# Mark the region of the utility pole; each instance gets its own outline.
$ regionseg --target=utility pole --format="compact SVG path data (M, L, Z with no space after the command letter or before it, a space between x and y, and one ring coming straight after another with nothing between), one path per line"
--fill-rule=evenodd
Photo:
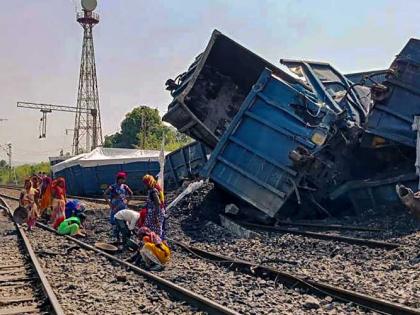
M7 156L8 156L8 161L9 177L9 181L13 180L12 179L12 145L10 142L5 145L6 146L0 145L0 149L1 148L5 151Z
M144 118L144 114L142 111L141 116L141 146L140 146L142 150L144 150L145 142L145 128L144 124L145 126Z
M145 149L146 143L146 138L148 134L148 122L145 116L145 114L142 110L141 115L141 132L140 143L140 147L143 151Z
M12 145L11 143L7 143L7 155L9 159L8 158L9 174L9 181L13 180L12 179Z

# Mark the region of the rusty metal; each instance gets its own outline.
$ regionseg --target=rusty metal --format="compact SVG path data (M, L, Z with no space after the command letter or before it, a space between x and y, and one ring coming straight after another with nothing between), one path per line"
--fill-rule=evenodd
M304 227L313 228L327 230L348 230L357 231L378 232L383 232L384 230L385 229L378 228L374 228L362 226L347 225L331 224L322 224L310 223L287 221L282 221L280 220L275 223L279 225L300 226Z
M316 232L304 231L303 230L291 229L277 227L257 224L240 221L238 223L246 227L262 230L274 233L285 233L305 236L313 238L331 241L337 241L357 245L367 246L373 248L380 248L390 250L400 247L400 244L387 242L368 239L357 238L334 235Z

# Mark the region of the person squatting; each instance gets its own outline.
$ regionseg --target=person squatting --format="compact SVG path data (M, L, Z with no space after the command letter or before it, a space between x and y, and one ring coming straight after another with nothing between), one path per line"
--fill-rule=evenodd
M138 211L128 209L128 204L129 200L132 196L132 191L125 182L127 176L124 172L119 172L116 177L116 183L108 187L104 194L104 196L110 207L110 222L113 226L113 234L117 244L122 244L124 249L132 248L136 250L135 255L129 260L133 262L140 263L140 257L148 269L157 270L162 269L169 260L170 256L170 250L167 243L165 233L165 203L163 191L156 179L151 175L145 175L142 180L147 189L147 199L145 207ZM138 240L142 245L138 246L136 242L132 242L131 236L137 236Z

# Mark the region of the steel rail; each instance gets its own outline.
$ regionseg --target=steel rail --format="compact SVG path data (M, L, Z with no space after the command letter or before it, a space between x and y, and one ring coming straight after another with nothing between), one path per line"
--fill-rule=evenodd
M22 227L20 227L17 223L12 220L14 224L18 233L23 241L25 249L29 256L31 262L39 279L41 282L41 286L45 295L48 299L55 314L58 315L63 315L65 314L51 286L48 281L38 260L29 240L24 231ZM13 218L13 216L9 206L5 200L0 196L0 201L3 205L2 208L6 210L11 219ZM13 199L18 199L17 197Z
M311 228L314 228L326 230L346 230L357 231L378 232L384 232L384 229L380 228L374 228L363 226L348 225L334 224L329 224L309 223L305 222L287 221L277 221L276 223L280 225L299 226Z
M109 205L108 204L105 199L97 198L95 198L80 196L67 195L68 198L83 200L85 201L92 202L105 205ZM141 204L136 204L130 203L127 207L128 209L137 210L139 209L140 205ZM145 200L146 199L141 199L144 196L141 196L140 199L132 199L129 201L131 202L135 201L140 202L144 202Z
M65 238L77 244L84 249L93 251L121 265L126 267L156 284L159 287L178 299L185 301L191 305L196 307L201 310L215 315L237 315L241 314L203 296L193 292L165 279L125 261L124 261L75 238L71 236L58 234L57 231L43 224L38 222L37 226L57 235Z
M345 289L319 281L309 279L294 275L290 273L284 272L268 266L262 265L257 263L222 255L197 248L186 244L182 242L170 239L170 242L180 247L186 251L194 254L200 258L210 260L216 263L222 264L229 268L236 268L247 274L264 278L269 278L276 282L280 281L288 287L298 287L302 289L308 290L318 295L328 295L345 302L352 302L364 308L386 314L415 315L420 315L420 310L365 294L350 290Z
M0 184L0 188L15 190L19 190L23 189L23 187L19 187L14 185L8 185Z
M67 195L67 197L73 199L77 199L85 201L98 203L101 204L107 205L107 203L104 198L100 198L88 197L71 195ZM3 185L0 184L0 189L20 190L24 188L22 187ZM131 200L131 201L138 202L142 202L146 201L146 196L134 196ZM137 209L139 205L131 204L127 207L133 210ZM3 195L7 198L9 197L5 195Z
M99 196L94 197L90 197L71 195L67 195L67 197L74 199L78 199L88 201L102 203L106 204L106 202L104 199ZM0 188L8 189L13 190L19 190L23 189L23 187L12 185L8 185L0 184ZM142 201L146 200L147 196L139 195L134 195L131 199L131 200L136 201Z
M94 202L100 203L107 204L106 200L102 197L90 197L71 195L67 195L68 198L77 199ZM148 196L146 196L135 195L130 198L130 201L145 201L147 197Z
M337 241L357 245L364 245L373 248L380 248L390 250L398 248L401 244L375 240L342 236L338 235L334 235L316 232L306 231L276 227L272 226L262 225L240 221L235 221L240 225L246 227L265 231L275 233L285 233L305 236L322 240Z

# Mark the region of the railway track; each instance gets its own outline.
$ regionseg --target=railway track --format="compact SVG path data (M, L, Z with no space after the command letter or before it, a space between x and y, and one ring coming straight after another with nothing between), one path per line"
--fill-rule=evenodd
M307 237L324 240L341 242L374 248L393 249L399 248L400 244L393 242L389 242L364 238L343 236L315 231L312 229L333 230L345 230L354 231L377 232L382 232L383 229L363 227L364 226L355 226L319 224L284 222L279 222L283 225L287 225L292 226L288 228L277 226L271 226L258 224L242 221L238 221L237 223L245 227L257 230L261 230L272 233L285 233L297 235L301 235ZM68 195L69 198L78 199L94 203L103 204L107 204L103 198L99 198L75 196ZM135 201L144 201L145 196L141 196L137 199L132 199ZM2 188L4 188L13 190L18 188L7 186ZM131 205L131 209L137 209L138 207ZM294 226L302 227L298 229L293 227Z
M254 312L261 314L279 313L287 307L291 310L295 310L301 308L300 312L304 312L303 306L307 297L306 291L297 292L293 289L278 287L274 280L269 280L264 284L260 284L253 276L249 277L246 273L239 273L231 271L223 266L215 266L212 262L204 261L200 262L197 258L183 252L179 249L174 253L172 264L164 271L158 274L147 272L122 260L125 256L121 255L112 256L97 249L92 246L96 241L101 240L96 237L89 239L86 241L65 236L65 238L75 243L79 246L90 251L94 251L112 261L123 265L136 273L138 273L147 278L152 277L152 280L160 279L165 282L159 285L167 285L167 283L174 283L177 288L186 287L189 292L194 292L200 296L204 296L208 299L212 300L216 300L235 312L243 314L251 314ZM356 306L342 304L347 308L351 310L355 313L364 313ZM43 224L37 224L42 228L52 233L56 232ZM281 303L279 297L291 299L291 303ZM49 250L57 251L54 246L50 246ZM172 290L175 288L169 287L164 290ZM208 310L201 305L200 309ZM208 313L216 313L213 309ZM34 233L40 234L40 231L34 231ZM94 226L99 226L98 221ZM45 240L39 242L45 244ZM108 224L105 219L103 223ZM235 285L240 283L240 287ZM316 313L314 309L312 313ZM95 235L97 235L97 229ZM334 307L340 309L340 307Z
M192 257L187 257L191 254L194 258L203 260L217 265L222 266L226 269L233 269L237 272L239 272L270 281L274 284L274 287L279 284L289 287L300 289L302 293L312 294L317 296L333 298L336 301L340 301L346 303L350 302L360 306L364 309L380 313L393 314L420 314L420 310L397 303L378 298L365 294L350 290L343 289L337 286L320 281L296 275L278 270L278 269L263 265L256 262L244 260L218 254L188 245L179 241L171 240L172 243L176 245L176 248L185 251L184 255L180 255L178 250L177 254L184 262ZM79 245L86 248L89 244L81 242ZM80 242L79 239L74 241ZM169 273L168 277L172 277ZM280 294L285 294L285 291Z
M309 226L304 222L304 231L311 232L320 225L323 230L328 230L327 238L322 239L309 233L305 235L294 233L258 233L250 238L238 237L234 232L208 221L210 213L225 208L211 195L211 188L205 187L202 190L186 198L170 211L168 222L168 235L172 238L204 251L241 260L247 260L248 265L263 265L305 279L321 283L393 303L407 306L416 312L420 312L420 283L418 282L420 257L419 252L420 231L412 224L408 216L401 221L397 221L404 214L389 217L396 221L390 221L388 217L382 217L359 220L351 217L342 221L335 220L334 224L317 224ZM400 246L394 248L374 247L361 243L357 244L334 239L337 233L353 239L368 236L367 240L382 241ZM357 222L349 229L340 222ZM361 222L369 224L367 229L360 227Z
M305 289L298 293L294 288L279 287L274 279L263 279L257 278L244 272L240 272L232 271L225 267L216 265L212 262L200 259L187 252L183 252L181 248L177 248L176 252L173 256L173 263L164 271L159 273L160 276L175 283L179 286L186 287L190 290L203 295L210 299L216 299L230 308L242 314L251 314L256 311L259 314L269 314L282 312L286 309L293 311L299 310L303 313L317 313L315 309L311 311L305 304L306 299L313 293ZM71 240L86 249L92 250L103 255L109 259L118 261L118 263L122 263L136 272L145 272L135 267L120 260L122 259L102 252L91 246L98 240L103 240L96 237L85 242L80 240L68 237ZM349 305L347 300L342 304L336 299L337 306L334 306L338 311L346 309L354 313L358 314L365 313L358 307L353 305ZM54 234L56 232L44 225L40 224L38 225ZM99 222L95 222L95 227L100 227ZM287 302L283 302L279 297L282 297ZM104 219L104 224L108 225L106 219ZM94 233L97 236L98 229ZM263 280L263 284L259 283Z
M284 233L304 236L313 238L317 239L333 241L341 242L374 248L381 248L390 250L398 248L401 245L397 243L367 239L337 235L332 234L309 231L289 228L283 228L276 226L269 226L246 222L239 222L239 224L245 227L254 229L261 230L272 233ZM331 229L336 229L336 227L332 225Z
M12 221L10 210L6 202L0 197L0 207L3 215L0 214L0 242L2 246L0 253L0 315L27 314L49 314L64 315L63 310L44 273L26 234L24 230Z
M106 203L102 196L89 197L81 196L68 195L68 198L78 199L90 202L94 202L103 204L107 204ZM0 184L0 188L5 189L18 191L22 190L23 187L14 185L8 185ZM134 201L142 202L146 200L146 196L139 195L136 195L132 196L131 200Z
M282 283L287 286L300 288L321 296L331 296L340 301L345 302L351 302L361 306L368 310L386 314L412 314L419 315L420 311L400 304L373 297L368 295L345 289L319 281L304 278L250 261L229 257L197 248L175 240L171 240L171 243L176 245L188 252L202 259L210 260L215 263L223 265L233 269L240 270L245 273L262 278L267 278L275 281L275 283Z
M192 314L199 313L235 315L239 313L214 301L174 283L111 255L71 236L60 236L54 230L43 224L37 223L43 230L37 229L31 232L31 242L34 243L40 254L44 256L42 260L46 264L51 267L48 274L51 278L55 278L54 288L60 292L62 300L67 302L72 296L80 294L79 290L86 290L86 286L90 284L92 290L97 293L98 279L104 278L107 274L112 275L110 283L114 282L115 277L121 281L126 282L125 278L129 278L134 287L126 286L127 292L120 292L126 297L132 294L132 289L136 287L142 287L152 293L151 296L140 297L136 305L121 305L121 300L113 300L119 304L120 311L115 314L143 314L147 313L154 314L157 309L151 305L145 310L145 305L161 303L158 311L162 313L185 314ZM74 314L98 311L94 306L90 305L83 307L78 306L79 310ZM74 255L75 248L68 244L66 240L77 244L79 249L86 250ZM124 269L128 269L141 277L131 278L125 274ZM88 253L92 251L99 255L87 262ZM83 265L82 269L78 268L74 271L70 270L69 265L79 266ZM107 261L117 265L119 267L104 267ZM2 196L16 202L18 198L2 194ZM101 304L105 313L109 310L109 306ZM146 279L151 285L146 285L140 278ZM104 294L109 294L110 289L107 285ZM71 305L67 312L74 309L75 305ZM69 283L61 290L65 281ZM174 300L183 302L173 304ZM89 281L82 281L84 277ZM52 233L57 235L51 238ZM189 305L187 308L183 303ZM152 304L148 299L152 299Z

